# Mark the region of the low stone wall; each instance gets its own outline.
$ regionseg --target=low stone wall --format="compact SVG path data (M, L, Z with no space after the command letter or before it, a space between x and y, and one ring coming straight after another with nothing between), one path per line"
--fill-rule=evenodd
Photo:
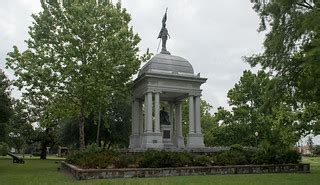
M238 174L249 174L272 173L310 173L310 164L292 164L270 165L243 165L223 166L201 167L188 167L166 168L137 168L115 169L82 169L70 164L65 162L61 162L61 170L70 173L74 178L78 180L95 179L123 178L144 177L156 177L179 176L206 175L215 175Z
M214 153L226 151L230 150L230 147L205 147L201 148L171 148L159 149L159 150L163 151L172 152L182 152L199 153ZM128 148L126 149L121 149L117 150L120 152L127 153L142 153L147 151L149 149L145 148L138 148L132 149ZM153 149L156 150L158 150L157 149Z

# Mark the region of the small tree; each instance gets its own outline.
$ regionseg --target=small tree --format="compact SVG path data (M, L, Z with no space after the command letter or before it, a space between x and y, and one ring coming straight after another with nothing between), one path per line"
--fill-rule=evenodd
M8 140L8 134L9 134L8 130L9 128L8 127L9 121L13 113L12 108L12 102L10 96L10 82L2 70L0 68L0 116L0 141L3 142L7 142Z

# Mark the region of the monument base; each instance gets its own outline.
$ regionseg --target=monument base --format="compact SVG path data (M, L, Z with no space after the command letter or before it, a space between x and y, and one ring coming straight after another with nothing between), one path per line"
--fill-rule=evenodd
M181 149L185 148L184 137L180 136L176 136L176 141L175 139L176 143L175 142L176 146L176 147Z
M141 147L140 144L140 139L141 139L139 135L131 135L130 138L129 148L131 149L136 148L140 148Z
M185 147L190 148L203 148L205 147L203 139L203 135L201 134L193 133L195 134L188 134L187 141L187 146Z
M162 139L163 141L162 134L160 133L144 133L141 139L142 139L141 146L141 148L145 148L162 149L164 147L163 143Z

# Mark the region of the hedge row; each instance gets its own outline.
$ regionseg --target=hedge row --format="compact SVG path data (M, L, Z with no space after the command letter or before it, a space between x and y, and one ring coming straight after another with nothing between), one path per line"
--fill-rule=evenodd
M95 147L89 147L87 150L73 154L67 157L67 162L86 169L91 168L99 169L114 168L151 168L174 167L199 166L210 166L233 165L265 164L275 164L298 163L302 159L299 153L293 150L282 151L269 153L259 149L247 149L237 146L238 147L233 147L228 151L218 153L204 154L199 154L183 152L170 152L153 150L149 150L143 153L121 153L109 150L105 150Z

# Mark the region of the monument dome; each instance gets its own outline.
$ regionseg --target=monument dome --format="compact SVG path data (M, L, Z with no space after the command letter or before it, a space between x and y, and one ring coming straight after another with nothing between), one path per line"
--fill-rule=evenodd
M139 76L146 73L163 73L168 74L181 75L194 76L194 71L192 65L185 59L181 57L172 55L164 54L159 53L152 58L151 57L150 61L145 64L142 68L139 73Z

